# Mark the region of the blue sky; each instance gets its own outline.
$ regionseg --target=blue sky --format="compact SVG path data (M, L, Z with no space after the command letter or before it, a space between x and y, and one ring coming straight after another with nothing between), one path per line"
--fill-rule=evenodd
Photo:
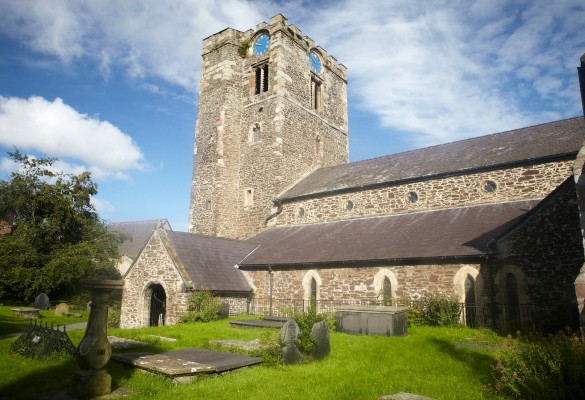
M582 115L576 72L580 57L585 51L585 5L582 0L491 0L479 1L349 0L345 1L143 0L0 0L0 179L6 179L14 168L5 155L16 146L22 153L60 158L57 167L67 172L91 171L100 191L93 201L104 220L119 221L167 218L175 230L187 230L194 137L202 39L227 27L245 31L281 12L306 35L348 67L350 158L354 161L575 116Z

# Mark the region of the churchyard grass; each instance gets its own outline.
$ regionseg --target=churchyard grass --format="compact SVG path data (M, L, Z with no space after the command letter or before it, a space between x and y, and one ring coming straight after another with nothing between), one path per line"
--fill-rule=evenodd
M483 387L492 381L492 366L495 362L495 351L475 344L499 345L502 339L489 331L460 328L410 327L408 337L354 336L335 332L331 334L331 354L323 360L294 366L264 365L239 370L222 375L205 376L189 384L175 384L165 378L132 370L111 360L107 367L116 382L135 393L127 399L164 399L175 400L179 398L284 400L289 399L376 399L382 395L400 392L408 392L440 399L501 399ZM124 330L111 328L107 334L148 342L148 347L136 348L132 351L162 351L205 346L209 339L270 340L278 336L278 330L233 329L226 320L207 323L193 323L170 326ZM10 355L9 348L14 339L0 340L0 398L23 399L35 399L35 393L66 387L70 376L77 368L74 360L47 362L32 361ZM84 331L71 331L70 336L76 345L80 342ZM174 342L158 339L151 335L175 338ZM469 347L459 346L461 342L473 344Z
M8 306L0 305L0 335L2 335L25 331L31 320L29 319L16 316L12 310L12 308L18 308L15 306ZM54 310L41 310L39 313L40 317L36 319L37 323L48 324L49 327L51 324L58 325L72 324L87 321L88 319L88 312L84 310L73 310L70 312L81 314L83 317L64 317L55 315Z

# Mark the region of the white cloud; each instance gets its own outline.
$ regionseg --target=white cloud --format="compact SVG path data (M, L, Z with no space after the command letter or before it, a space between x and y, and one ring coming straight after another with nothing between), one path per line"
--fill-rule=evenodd
M418 145L436 143L539 123L546 119L574 116L581 112L574 69L585 46L585 37L582 33L585 10L582 0L523 0L471 0L463 2L397 0L393 1L375 1L350 0L319 3L320 7L308 7L307 1L181 0L170 2L148 0L52 0L5 1L0 7L0 32L16 37L35 50L69 62L85 57L93 57L99 71L106 76L122 68L128 77L142 81L142 86L155 92L164 81L196 94L200 71L202 39L227 27L246 30L280 12L348 68L350 72L350 102L378 117L381 124L391 131L407 132ZM162 96L168 87L159 89Z
M20 150L29 150L41 152L55 157L79 160L88 167L67 163L61 160L59 166L63 171L75 173L88 169L98 178L108 177L125 178L125 171L142 168L143 155L138 147L129 136L110 123L78 112L58 98L51 102L41 97L33 96L28 99L0 97L0 145L10 148L14 146Z
M117 210L115 206L106 200L103 200L96 197L92 197L91 199L91 203L95 208L99 215L100 214L101 214L109 212L113 212Z

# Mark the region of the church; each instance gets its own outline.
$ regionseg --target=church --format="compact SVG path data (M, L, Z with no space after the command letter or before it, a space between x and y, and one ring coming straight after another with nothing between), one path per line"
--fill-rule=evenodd
M471 326L485 326L504 331L579 327L585 292L584 255L581 210L585 210L585 183L580 179L585 159L585 122L582 116L362 161L349 163L346 67L280 14L246 32L228 28L205 39L195 133L194 163L188 232L175 232L165 220L123 225L137 236L131 255L127 255L120 325L125 328L178 323L193 290L210 289L230 306L230 313L278 313L305 308L311 301L324 313L344 304L408 304L438 293L456 296L465 306L461 321ZM583 58L579 70L583 94L585 63Z

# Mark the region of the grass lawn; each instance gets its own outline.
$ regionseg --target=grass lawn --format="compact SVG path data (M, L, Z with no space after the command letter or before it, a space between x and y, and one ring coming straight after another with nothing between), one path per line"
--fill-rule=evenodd
M30 323L30 320L26 318L17 317L12 310L16 306L4 306L0 305L0 335L1 335L24 331ZM77 323L87 321L88 317L88 312L84 310L73 310L70 312L83 314L81 318L73 317L66 317L56 316L53 310L42 310L39 312L40 317L36 319L37 323L48 324L60 325Z
M438 399L499 399L483 387L491 381L491 366L494 362L494 351L483 348L455 346L457 342L488 344L499 344L502 339L488 331L457 328L410 327L408 337L355 336L331 332L331 354L323 360L295 366L265 365L243 369L218 376L206 376L188 384L175 384L165 378L132 370L111 360L107 367L116 383L135 392L127 399L164 399L175 400L183 398L224 399L336 399L376 399L383 395L401 392L409 392ZM35 399L35 393L66 387L70 377L77 368L75 361L33 361L9 355L9 346L15 339L0 340L0 398L21 399ZM209 339L269 340L278 334L278 330L234 329L225 320L209 323L196 323L128 330L110 329L108 334L149 342L148 351L163 351L204 346ZM84 331L72 331L68 333L76 345L81 339ZM176 342L161 341L149 335L157 335L177 338ZM144 347L134 351L145 351Z

